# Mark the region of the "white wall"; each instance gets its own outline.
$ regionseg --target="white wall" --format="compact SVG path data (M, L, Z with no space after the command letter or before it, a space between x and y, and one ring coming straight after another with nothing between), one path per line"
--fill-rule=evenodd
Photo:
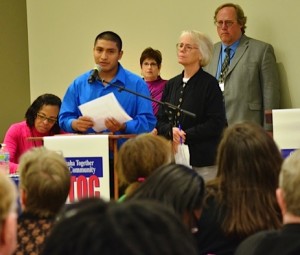
M124 67L140 75L139 58L142 50L149 46L161 50L163 57L162 76L167 79L181 72L181 66L177 63L175 45L181 31L187 29L196 29L209 35L214 42L218 41L216 29L213 23L213 17L216 7L225 2L216 0L154 0L150 1L138 0L45 0L41 1L27 0L27 6L31 95L31 101L44 92L50 92L62 97L71 81L79 75L94 66L92 51L94 39L97 34L106 30L111 30L119 34L123 41L124 54L121 62ZM276 55L282 83L282 93L281 108L300 108L299 63L300 56L299 41L298 16L300 4L300 0L236 0L235 3L240 4L248 18L246 35L271 43L274 47Z

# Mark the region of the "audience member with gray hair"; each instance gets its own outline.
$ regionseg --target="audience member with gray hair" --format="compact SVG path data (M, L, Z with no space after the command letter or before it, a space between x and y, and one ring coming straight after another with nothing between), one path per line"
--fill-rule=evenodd
M18 219L18 242L16 254L40 254L44 240L48 235L51 230L53 224L57 213L65 203L70 190L70 172L63 156L56 152L47 149L43 147L39 147L30 150L21 156L19 167L20 177L20 196L22 212Z

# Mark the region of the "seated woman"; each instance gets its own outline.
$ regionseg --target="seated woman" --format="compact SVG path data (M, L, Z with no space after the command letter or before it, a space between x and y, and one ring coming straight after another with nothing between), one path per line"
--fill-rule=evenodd
M147 133L149 134L142 134L128 140L122 145L119 151L116 166L121 186L126 186L125 195L131 194L154 170L160 166L170 163L172 161L173 155L172 151L171 144L166 138L159 136L154 135ZM124 196L119 199L120 201L124 200L125 196Z
M197 221L200 217L203 205L205 188L204 179L193 170L187 166L176 164L168 164L160 167L153 172L138 189L126 198L125 201L138 200L153 200L158 201L170 208L181 218L183 222L192 233L198 232Z
M206 199L201 218L198 223L199 231L196 236L200 253L198 254L219 254L217 255L233 254L236 248L243 239L261 230L276 229L281 226L281 216L275 193L278 183L280 169L282 162L282 157L274 141L266 132L262 127L256 124L244 122L232 125L225 130L223 137L218 148L217 159L218 172L217 177L206 184Z
M17 169L19 161L20 156L25 152L31 148L34 147L42 146L43 143L42 140L27 139L30 137L38 137L51 136L60 133L64 133L60 130L57 118L61 105L61 99L55 95L51 94L43 94L38 97L30 106L27 110L25 114L26 120L21 122L12 124L7 131L5 135L4 142L5 145L10 154L10 173L15 173Z

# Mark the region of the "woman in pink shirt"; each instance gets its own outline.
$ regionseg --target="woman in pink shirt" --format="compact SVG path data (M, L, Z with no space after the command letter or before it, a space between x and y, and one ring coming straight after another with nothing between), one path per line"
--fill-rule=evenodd
M5 145L10 154L10 173L15 173L17 169L19 161L20 156L25 152L33 147L43 146L43 140L27 139L30 137L38 137L51 136L56 134L61 133L57 119L61 105L61 99L55 95L51 94L43 94L36 99L27 110L25 116L25 120L21 122L15 123L11 125L5 135L4 142Z

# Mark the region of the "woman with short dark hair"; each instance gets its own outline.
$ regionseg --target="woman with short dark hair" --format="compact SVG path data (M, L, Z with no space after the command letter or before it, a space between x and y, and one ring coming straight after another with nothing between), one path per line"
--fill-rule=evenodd
M160 51L149 47L143 51L141 55L140 60L141 73L149 89L152 100L153 99L160 101L167 81L161 78L160 73L162 61L162 55ZM152 106L154 114L155 115L157 115L159 107L159 104L156 102L152 102Z

